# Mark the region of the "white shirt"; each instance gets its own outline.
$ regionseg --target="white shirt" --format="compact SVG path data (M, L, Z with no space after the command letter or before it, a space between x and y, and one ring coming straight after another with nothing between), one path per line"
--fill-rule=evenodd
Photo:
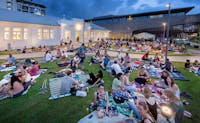
M112 66L111 64L111 68L117 73L115 74L122 73L123 73L119 65L117 64L113 64Z
M47 61L51 61L53 58L53 56L49 53L47 53L45 57L46 62Z

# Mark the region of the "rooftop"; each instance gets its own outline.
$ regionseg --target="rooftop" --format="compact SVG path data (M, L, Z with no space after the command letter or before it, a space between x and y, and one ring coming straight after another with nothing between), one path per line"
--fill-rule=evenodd
M18 22L23 23L39 24L43 25L58 26L59 26L58 22L59 18L58 17L46 16L41 16L29 13L25 13L16 11L13 11L5 9L0 9L0 21Z
M103 16L95 17L91 19L86 19L86 21L95 20L99 20L108 19L117 18L130 17L128 16L134 17L147 16L151 15L166 14L168 13L168 10L161 10L159 11L146 12L142 13L129 14L123 15L111 15ZM171 9L171 13L177 13L184 12L186 14L194 8L194 6L190 7L181 8Z

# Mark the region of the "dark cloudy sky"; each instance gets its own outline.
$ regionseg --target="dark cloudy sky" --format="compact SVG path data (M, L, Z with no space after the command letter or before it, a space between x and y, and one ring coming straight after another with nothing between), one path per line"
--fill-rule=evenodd
M47 6L47 15L62 17L64 14L66 17L73 18L71 17L78 18L84 18L84 19L88 18L92 18L97 16L110 15L117 15L135 13L145 12L150 11L167 9L165 7L166 3L171 2L172 6L172 8L178 8L191 6L195 6L195 9L191 12L192 14L196 13L200 13L200 0L34 0L32 1L38 2Z

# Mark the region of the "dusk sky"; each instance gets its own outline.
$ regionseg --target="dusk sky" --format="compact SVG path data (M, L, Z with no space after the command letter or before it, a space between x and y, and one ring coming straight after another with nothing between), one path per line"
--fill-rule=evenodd
M152 11L162 10L166 9L165 5L167 4L165 3L171 2L172 6L172 8L180 8L184 7L195 6L195 8L189 13L191 14L200 13L200 0L32 0L34 1L43 4L47 7L47 15L54 16L62 17L64 15L68 18L82 18L87 19L99 16L110 15L119 15L137 13Z

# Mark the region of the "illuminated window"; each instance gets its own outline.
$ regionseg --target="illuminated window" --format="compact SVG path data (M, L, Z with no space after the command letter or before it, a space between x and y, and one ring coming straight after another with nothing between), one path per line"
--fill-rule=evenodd
M42 29L38 29L38 39L42 39Z
M43 39L49 39L49 30L45 29L43 31Z
M71 38L71 32L68 30L66 30L64 36L65 39L68 40Z
M22 35L21 30L22 32L21 28L13 28L13 31L12 38L16 40L20 40L22 37Z
M50 30L50 39L54 39L54 30Z
M4 39L7 40L10 38L10 29L11 28L7 27L5 28L4 29Z
M24 39L28 39L28 29L26 28L24 28Z
M88 33L86 32L84 32L84 38L85 40L88 39Z

